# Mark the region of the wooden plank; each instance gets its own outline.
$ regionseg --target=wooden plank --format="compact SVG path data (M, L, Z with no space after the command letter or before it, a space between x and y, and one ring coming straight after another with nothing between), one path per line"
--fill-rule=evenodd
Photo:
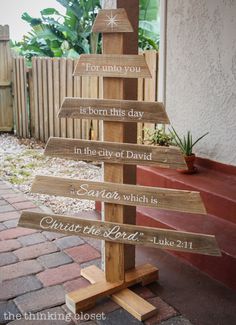
M17 59L15 57L13 60L13 101L14 117L15 125L16 135L19 136L19 121L18 108L18 104L17 87L17 61L16 63Z
M144 321L158 313L158 309L147 301L141 297L136 294L132 291L128 289L124 289L112 295L112 300L140 321Z
M114 293L118 290L120 290L124 287L124 283L122 281L116 282L110 282L102 281L91 285L87 286L84 288L66 294L66 299L65 297L67 307L72 311L76 313L80 311L84 311L90 308L91 303L95 303L98 299Z
M17 102L18 120L18 130L17 135L20 137L24 136L23 135L23 126L22 115L21 111L22 111L21 107L22 103L21 94L21 80L20 63L20 58L17 58L16 61L16 65L17 83L16 91L17 93Z
M30 129L30 137L34 137L35 139L35 108L34 91L33 76L32 72L32 68L29 68L27 74L28 84L29 102L29 111Z
M90 77L88 76L82 76L81 81L82 79L81 88L81 96L84 97L90 97ZM87 119L82 119L82 139L86 139L89 140L89 135L90 121L86 120Z
M75 76L74 79L74 96L79 97L81 97L82 89L82 77L78 76ZM82 121L77 119L75 119L74 122L74 137L80 139L82 138ZM74 63L74 69L77 62L76 60Z
M158 272L156 268L149 264L146 264L130 270L126 272L125 277L125 281L119 281L111 283L104 280L99 281L84 288L71 292L66 295L66 303L69 309L75 312L87 309L87 306L91 303L95 302L96 300L105 296L113 294L120 290L128 287L143 281L143 280L147 279L154 274L157 276ZM95 273L96 271L94 268L93 270Z
M26 97L26 93L25 89L26 85L26 73L25 68L24 59L22 56L20 59L20 82L21 100L21 106L22 124L22 135L25 139L26 138L28 131L28 119Z
M67 59L66 63L67 63L66 85L66 96L73 96L73 60L71 59ZM67 131L67 137L72 138L74 137L74 126L73 119L69 118L67 118L66 123L67 123L66 127Z
M53 85L54 81L53 76L53 65L52 60L53 59L49 58L47 60L47 70L48 88L48 109L49 127L49 137L54 136L55 136L54 129L54 106Z
M138 101L143 102L144 92L144 80L143 78L139 78L138 81L138 93L137 97ZM142 144L144 139L144 133L143 129L144 127L144 123L139 123L137 126L137 142L140 144Z
M98 77L98 97L99 99L103 99L104 98L103 93L103 79L102 77ZM97 140L98 140L102 141L103 139L103 122L102 120L98 120L98 136Z
M29 126L30 121L29 119L28 102L28 97L29 95L27 89L28 85L27 72L26 60L23 56L22 59L23 70L24 72L22 82L23 82L22 89L23 87L24 97L24 103L25 115L25 119L26 137L30 138L29 128L30 124Z
M49 137L49 116L48 97L48 78L47 61L48 59L43 58L42 61L42 84L43 102L43 117L44 135L44 140L47 141Z
M60 104L59 109L63 101L66 96L66 72L67 74L66 67L66 59L64 58L60 58L59 64L60 68ZM62 137L66 137L66 120L67 119L63 118L61 119L60 120L60 136Z
M125 270L135 265L135 257L134 252L130 252L128 248L122 244L105 242L104 247L104 252L105 276L107 281L113 281L124 280L125 274ZM108 99L124 99L124 83L123 79L117 78L103 78L103 98ZM118 55L124 53L124 34L118 33L107 34L103 34L103 53L106 54L114 53ZM125 207L121 205L114 205L109 203L105 203L104 206L103 216L106 221L125 223L133 222L133 217L125 215ZM103 123L103 131L102 140L117 142L124 142L124 123L116 123L105 121ZM114 165L107 162L104 165L104 180L115 183L123 183L124 179L124 169L122 165ZM128 259L125 258L128 254Z
M111 299L122 307L126 310L136 318L141 321L143 321L151 317L157 313L157 308L152 305L141 297L133 292L131 289L126 288L122 290L111 295ZM92 265L88 267L81 270L81 276L82 276L93 284L97 282L103 281L105 280L105 276L104 272L95 265Z
M98 14L96 18L93 26L92 29L93 32L112 33L117 32L115 33L133 32L133 29L126 12L124 8L119 8L121 9L109 9L99 10Z
M37 68L37 60L34 56L32 59L32 70L33 84L34 102L34 108L35 124L34 122L35 128L35 138L38 139L40 138L40 133L39 126L40 128L39 121L39 101L38 97L39 97L38 91L38 87Z
M38 120L39 126L39 137L41 141L44 141L45 139L44 126L44 118L43 99L43 87L42 68L42 58L38 58L36 59L37 65L37 69L38 89L37 87L38 95L38 100L39 118L39 122Z
M184 190L177 190L157 187L153 187L111 183L105 182L96 182L92 181L58 177L46 176L36 176L32 185L31 192L45 194L97 201L134 206L144 206L167 210L178 211L183 212L207 214L199 192L196 192Z
M169 120L164 107L163 103L155 102L146 102L130 100L126 100L92 99L84 98L84 95L83 98L65 98L61 108L59 112L59 117L84 118L89 118L107 121L134 122L139 122L160 123L169 124Z
M151 282L158 280L158 268L155 267L149 264L145 264L143 265L139 265L132 269L126 271L125 274L124 281L129 281L133 279L140 281L143 285L143 281L148 282L148 279L152 278L152 279L156 278ZM81 270L81 275L91 283L93 284L97 282L103 281L105 278L105 273L95 265L91 265ZM135 271L136 275L133 275Z
M58 117L58 113L60 106L60 90L59 71L59 59L55 58L53 58L53 86L54 104L54 132L56 137L60 136L60 121Z
M151 75L143 55L131 55L109 54L92 54L88 55L82 53L75 68L74 75L100 76L106 77L129 78L139 78L141 77L150 79Z
M98 98L99 96L99 78L97 77L90 77L90 88L91 90L89 98ZM98 128L98 121L95 119L91 120L90 121L90 139L93 140L97 140L98 138L99 129Z
M215 236L196 233L176 231L172 230L132 225L112 222L83 219L75 217L70 217L62 215L57 215L27 211L23 211L19 220L18 226L23 227L61 233L69 235L77 235L83 237L90 237L101 240L110 241L110 242L144 246L185 252L216 256L222 256L216 240Z
M186 164L183 156L179 148L175 147L148 146L133 144L113 142L105 142L83 140L59 138L50 138L45 149L45 155L78 160L99 161L119 164L142 165L154 165L167 168L182 169L186 169Z

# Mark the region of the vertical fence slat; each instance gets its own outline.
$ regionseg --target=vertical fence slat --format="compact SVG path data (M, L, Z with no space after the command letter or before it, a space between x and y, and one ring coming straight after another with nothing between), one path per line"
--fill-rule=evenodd
M82 137L82 120L80 119L75 119L74 122L74 134L75 138L81 139ZM81 97L81 88L82 78L83 77L77 76L75 77L74 78L74 97ZM76 65L76 61L74 61L74 69Z
M20 58L18 58L16 62L16 66L17 80L17 87L18 107L19 121L19 125L18 134L21 138L23 135L22 121L23 117L22 114L22 110L21 87L20 88L21 83L21 79L20 62Z
M29 126L30 130L30 135L31 137L35 137L35 110L34 93L34 89L32 73L32 69L28 69L28 74L27 72L28 80L28 85L29 103L29 121L30 125Z
M89 90L90 84L89 86L90 81L90 77L88 76L82 76L81 80L82 82L82 90L81 97L84 98L89 98ZM89 139L89 132L90 122L91 120L86 119L82 119L82 139Z
M67 82L66 75L67 71L66 70L66 60L65 58L61 58L59 62L60 62L60 104L59 108L60 108L63 101L66 96L66 80ZM66 137L66 119L64 118L60 118L60 136L64 138Z
M68 59L67 62L66 86L66 96L69 97L73 97L73 61L70 59ZM73 119L69 118L68 118L66 122L67 124L67 137L69 138L73 138L74 136L74 128Z
M82 97L85 98L98 98L99 93L98 92L98 78L96 77L83 76L82 79ZM82 138L85 139L89 139L91 136L93 140L97 138L97 121L95 120L91 120L85 119L87 120L82 120ZM92 126L94 131L90 133Z
M18 105L19 107L18 100L17 83L17 61L15 57L13 60L13 94L14 98L13 102L14 114L15 125L16 131L16 135L19 136L19 118Z
M60 121L57 115L60 107L60 93L59 74L59 60L57 59L53 59L53 82L54 100L54 122L55 132L55 136L58 137L60 136Z
M37 88L38 94L38 98L39 116L39 124L40 140L43 141L45 140L44 131L44 117L43 98L43 89L42 70L42 60L40 57L37 61L37 65L38 81L38 90Z
M26 113L24 103L25 105L25 98L24 87L25 83L24 72L24 66L23 62L24 58L20 58L19 65L20 76L21 76L20 80L20 84L21 100L21 105L22 123L22 136L25 137L26 137L27 130L26 127Z
M102 99L103 97L103 79L104 78L100 77L98 79L98 98ZM98 140L102 141L103 139L103 122L104 121L100 120L98 122Z
M140 101L143 101L144 99L144 80L143 78L139 78L138 81L138 98L136 98ZM137 128L137 135L138 143L142 143L143 141L143 136L144 138L143 132L144 124L142 123L138 123Z
M99 78L97 77L89 77L91 78L90 81L91 85L90 87L91 91L89 95L91 99L92 98L98 98L99 96ZM98 138L99 133L98 124L98 120L93 120L92 123L93 129L92 140L97 140Z
M48 98L48 78L47 63L47 59L42 59L42 84L43 102L43 114L44 118L43 122L44 130L44 141L47 141L49 137L49 117Z
M48 105L49 123L49 137L55 135L54 132L54 113L53 88L53 68L52 59L50 58L48 59L47 60L47 68L48 76L47 74L48 84Z
M30 110L34 109L35 127L35 138L38 139L39 139L40 135L39 128L39 110L38 91L38 78L35 76L38 76L37 69L37 60L38 59L34 58L32 60L32 70L33 88L33 93L34 107L29 108L32 109Z

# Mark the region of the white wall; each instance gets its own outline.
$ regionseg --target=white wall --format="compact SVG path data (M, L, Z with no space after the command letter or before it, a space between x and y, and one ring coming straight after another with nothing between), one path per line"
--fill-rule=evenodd
M199 156L232 165L236 165L236 0L167 0L167 36L166 71L166 108L173 126L181 133L191 130L196 138L209 130L210 134L197 145L195 151Z

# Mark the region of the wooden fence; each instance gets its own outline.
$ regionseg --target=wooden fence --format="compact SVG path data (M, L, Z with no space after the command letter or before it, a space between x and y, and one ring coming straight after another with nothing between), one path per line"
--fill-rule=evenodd
M46 142L50 136L63 137L86 139L101 139L101 130L102 122L97 120L61 119L57 117L58 111L65 97L102 98L102 78L96 77L73 77L73 72L76 62L75 60L63 58L33 58L32 65L32 69L26 69L24 59L19 57L14 59L14 95L15 109L18 123L16 123L16 132L18 136L26 137L31 136ZM153 77L152 79L138 80L138 100L154 101L157 100L157 65L158 67L157 54L155 51L146 51L145 56ZM139 136L141 136L143 125L139 125Z
M0 131L11 131L13 128L13 104L11 88L12 60L9 43L9 26L5 25L6 26L0 26Z

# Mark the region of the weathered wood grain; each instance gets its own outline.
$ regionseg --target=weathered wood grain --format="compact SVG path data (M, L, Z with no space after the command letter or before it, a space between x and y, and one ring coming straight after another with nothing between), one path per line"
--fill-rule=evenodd
M125 9L121 8L119 9L108 9L100 10L94 22L92 29L93 32L112 33L116 33L133 32L133 29L126 12Z
M133 122L141 122L158 123L169 124L169 120L163 104L158 102L145 102L132 100L98 99L78 98L74 98L68 97L64 99L58 116L61 117L78 118L83 119L87 118L108 121Z
M157 308L129 289L125 288L123 290L116 292L111 295L111 299L135 317L141 321L143 321L151 317L157 313ZM92 284L105 280L105 273L95 265L91 265L81 270L81 276L88 280ZM158 280L158 269L156 273L155 271L156 280Z
M124 143L92 141L72 139L56 138L50 138L45 149L45 155L80 160L110 162L108 163L127 164L134 165L138 164L143 165L154 165L167 168L171 168L186 169L186 164L183 156L179 148L173 147L149 146Z
M42 230L63 233L69 235L85 236L107 241L135 245L143 245L145 246L171 250L203 254L207 255L220 256L221 254L215 238L215 236L209 235L186 232L147 227L145 227L111 222L105 222L93 220L88 220L60 215L23 211L19 220L18 226L23 227Z
M148 67L143 55L130 55L108 54L91 54L89 55L85 54L81 54L76 66L74 73L75 76L79 75L96 76L110 77L127 78L150 78L151 74Z
M90 308L91 303L95 302L100 298L111 295L112 294L124 288L124 282L120 281L114 282L108 282L104 280L105 281L98 282L94 284L86 286L86 287L66 294L66 304L69 309L75 313L80 311L84 311L91 308L91 306Z
M106 182L97 182L85 180L47 176L36 176L32 186L31 192L75 198L98 201L125 205L154 207L160 209L184 212L193 213L198 213L207 214L199 192L196 192L184 190L178 190L155 187L141 186Z
M14 129L13 116L13 99L11 90L12 74L12 58L10 46L9 41L9 25L3 25L5 26L0 25L0 131L11 131Z
M149 279L149 278L153 278L158 276L158 269L153 266L149 264L145 264L136 268L128 270L125 274L125 281L108 282L104 279L88 286L84 288L71 292L66 295L66 303L69 309L75 313L79 311L88 309L91 303L95 302L98 299L108 295L114 294L119 291L128 287ZM88 268L90 273L92 272L96 274L98 270L93 267Z

